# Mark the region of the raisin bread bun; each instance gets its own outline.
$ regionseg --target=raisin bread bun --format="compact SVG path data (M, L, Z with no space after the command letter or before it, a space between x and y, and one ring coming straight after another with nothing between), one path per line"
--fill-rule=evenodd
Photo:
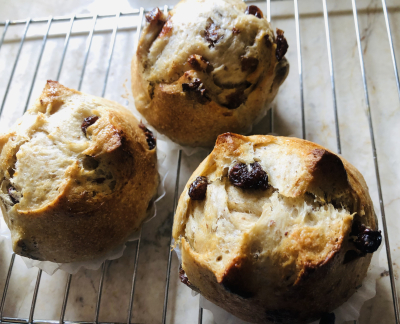
M179 273L182 281L202 294L207 299L244 320L253 323L308 323L335 309L349 298L363 282L373 253L379 247L382 238L377 228L377 221L366 183L360 173L349 162L320 146L302 139L258 135L249 137L228 133L219 136L213 151L200 165L190 178L180 198L174 221L173 236L182 253L182 268Z
M0 135L0 204L6 222L11 232L13 249L17 254L34 259L62 263L89 260L103 255L125 241L127 237L138 229L145 218L148 206L157 189L159 180L154 139L146 128L136 120L130 111L115 102L85 94L65 87L54 81L48 81L40 97L7 133Z
M284 57L288 46L281 30L277 30L276 38L270 25L259 8L252 5L247 7L242 0L182 0L167 16L157 8L146 15L147 23L143 30L132 64L132 87L136 107L151 125L177 143L190 146L213 146L218 135L228 131L246 132L262 111L276 96L278 89L288 75L289 65Z

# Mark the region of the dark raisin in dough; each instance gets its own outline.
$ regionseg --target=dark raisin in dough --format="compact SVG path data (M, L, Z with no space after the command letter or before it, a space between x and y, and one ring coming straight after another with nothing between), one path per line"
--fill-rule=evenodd
M266 190L268 187L268 177L267 173L263 170L261 166L258 162L253 162L255 163L250 164L250 171L248 165L242 163L238 163L232 167L229 173L229 179L232 183L234 185L241 188L246 189L257 189Z
M241 56L241 70L244 71L248 71L251 73L255 71L259 63L259 61L257 58L251 57L247 57Z
M209 44L209 48L214 47L217 42L224 37L223 36L219 31L220 27L221 26L216 25L210 17L207 22L207 23L204 35L205 38Z
M365 225L357 221L353 223L352 229L351 236L356 237L353 242L357 249L364 253L372 253L376 251L379 247L382 241L381 231L374 231Z
M193 94L198 101L202 104L205 104L209 99L207 95L207 90L205 89L203 84L201 80L197 78L196 78L192 81L194 82L186 83L182 83L182 91L185 92Z
M289 47L286 39L284 36L284 31L281 30L277 28L276 32L277 34L276 42L277 44L276 53L276 57L279 62L282 58L283 58L287 51L288 47Z
M162 17L162 13L159 8L156 7L145 15L146 20L150 23L155 22L159 23L160 22L164 23L160 18Z
M190 282L187 277L185 272L182 267L182 264L180 264L179 269L179 275L180 281L186 285L193 290L199 293L200 293L199 289Z
M156 146L156 140L152 131L151 131L141 122L139 125L140 128L144 131L146 139L148 145L150 150L154 149Z
M93 115L84 119L83 124L82 122L81 128L84 134L86 135L86 131L88 127L94 124L99 118L98 116Z
M258 7L254 5L251 5L247 7L245 11L245 14L249 14L253 15L258 18L263 18L263 14L262 12Z
M13 193L16 192L16 189L12 186L8 188L8 194L13 204L17 204L19 202L18 197Z
M191 185L188 193L189 197L193 200L202 200L205 198L207 189L208 182L206 177L202 176L200 176L196 178L196 179Z

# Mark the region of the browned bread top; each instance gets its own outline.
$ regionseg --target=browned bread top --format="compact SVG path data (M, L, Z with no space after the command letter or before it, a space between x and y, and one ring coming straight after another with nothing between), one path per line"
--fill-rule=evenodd
M112 101L88 95L65 87L54 81L48 81L41 96L16 124L6 133L0 135L0 152L1 208L7 224L11 231L14 251L18 254L35 259L62 263L87 260L103 255L120 244L132 233L139 228L146 215L146 210L158 187L158 175L156 161L156 151L147 131L126 108Z
M196 288L208 299L246 321L258 323L305 323L318 318L325 312L330 312L349 298L361 283L366 274L371 258L371 253L379 247L381 236L377 229L377 221L366 183L360 173L347 161L319 145L301 139L260 135L247 137L230 133L219 136L213 151L200 165L190 178L180 198L174 221L173 236L182 251L182 267L191 286Z
M284 56L287 49L287 43L282 31L278 31L276 37L267 20L256 6L247 6L242 0L182 0L167 16L157 8L146 15L147 23L143 30L138 46L137 52L132 61L132 87L136 107L152 126L178 143L193 146L212 146L219 134L229 131L245 132L276 95L279 87L287 76L289 66Z

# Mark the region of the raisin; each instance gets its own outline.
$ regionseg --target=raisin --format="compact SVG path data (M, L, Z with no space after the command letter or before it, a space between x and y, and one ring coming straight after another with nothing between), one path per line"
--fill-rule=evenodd
M194 54L189 57L188 62L194 70L199 71L204 71L208 73L212 72L214 68L210 65L209 61L208 61L200 55Z
M155 148L156 146L156 140L152 132L141 122L139 125L139 126L144 132L148 146L149 146L149 150L151 150Z
M179 277L182 283L185 283L183 284L188 285L189 281L187 277L185 272L182 267L182 264L180 264L179 269Z
M12 186L8 188L8 194L13 204L15 204L19 203L19 199L17 195L14 193L16 193L16 189Z
M245 189L257 189L266 190L268 187L268 177L267 173L263 170L261 166L258 162L250 163L250 171L248 165L242 163L238 163L232 167L229 173L229 179L233 185Z
M209 41L209 48L214 47L217 42L224 37L223 36L219 31L220 27L221 26L216 25L210 17L207 21L206 29L204 35L207 41L208 43Z
M187 83L183 83L182 86L182 91L195 94L195 95L197 99L201 104L205 104L209 99L207 95L207 90L205 89L203 84L200 79L196 78L192 81L194 82Z
M99 118L98 116L93 115L84 119L83 124L82 122L81 128L84 134L86 135L86 131L88 127L94 124Z
M158 7L156 7L145 15L146 20L150 23L155 22L159 23L160 22L164 23L165 22L161 21L162 13Z
M335 324L335 314L333 313L326 313L324 314L323 314L320 320L319 324Z
M283 58L287 51L288 47L289 47L286 39L284 36L284 31L281 30L277 28L276 30L277 36L276 41L277 45L276 52L276 57L279 62L282 58Z
M179 269L179 277L182 283L183 283L193 290L199 293L200 293L200 290L191 283L186 275L186 274L182 267L182 264L180 264Z
M172 22L170 18L170 16L164 25L158 37L162 37L170 33L172 29Z
M248 71L251 73L255 71L259 63L259 61L258 59L253 57L249 57L241 56L241 70L244 71Z
M245 11L245 14L249 14L253 15L258 18L263 18L263 14L262 12L258 7L254 5L251 5L247 7Z
M225 106L230 109L235 109L239 107L245 100L246 98L244 94L244 91L240 89L238 89L234 92L233 92L226 96L227 103Z
M240 34L241 31L239 31L241 30L234 27L232 28L232 32L235 36L236 35Z
M357 249L364 253L372 253L376 251L379 247L382 241L381 231L374 231L365 225L359 222L355 221L352 226L352 232L349 234L354 238L353 242Z
M267 33L264 37L264 41L267 47L267 48L271 48L272 46L272 41L271 41L269 36Z
M188 193L189 197L193 200L202 200L205 198L207 189L208 182L206 177L202 176L200 176L196 178L196 179L191 185Z

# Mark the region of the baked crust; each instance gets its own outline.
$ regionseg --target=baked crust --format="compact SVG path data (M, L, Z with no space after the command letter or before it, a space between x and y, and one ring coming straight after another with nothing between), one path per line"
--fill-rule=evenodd
M316 144L301 139L259 135L247 137L230 133L219 135L213 151L199 166L188 181L180 198L174 220L173 236L182 253L182 267L190 284L198 289L204 297L243 320L254 323L307 323L320 318L322 314L332 311L348 299L362 283L373 255L361 253L352 241L352 225L356 221L366 225L373 230L377 230L377 221L366 183L358 170L343 158ZM269 177L267 190L241 189L231 184L228 179L228 173L236 163L252 164L258 162ZM203 201L189 199L188 190L197 177L206 177L208 181L206 197Z
M156 192L159 181L156 162L156 149L150 150L144 132L131 112L117 103L101 98L88 95L65 87L54 81L48 81L41 96L9 132L0 135L0 145L1 207L6 222L11 231L13 250L20 255L39 260L46 260L61 263L89 260L103 255L125 241L127 237L138 229L145 218L149 203ZM95 115L99 118L84 130L81 125L85 118ZM11 187L18 196L8 194Z
M212 146L218 135L228 131L235 132L246 132L264 108L272 102L289 71L289 64L285 58L277 57L277 41L267 20L250 14L245 14L246 4L239 0L212 1L208 0L182 0L167 16L160 11L154 10L148 17L139 42L137 51L132 60L132 88L136 107L151 125L177 143L192 146Z

